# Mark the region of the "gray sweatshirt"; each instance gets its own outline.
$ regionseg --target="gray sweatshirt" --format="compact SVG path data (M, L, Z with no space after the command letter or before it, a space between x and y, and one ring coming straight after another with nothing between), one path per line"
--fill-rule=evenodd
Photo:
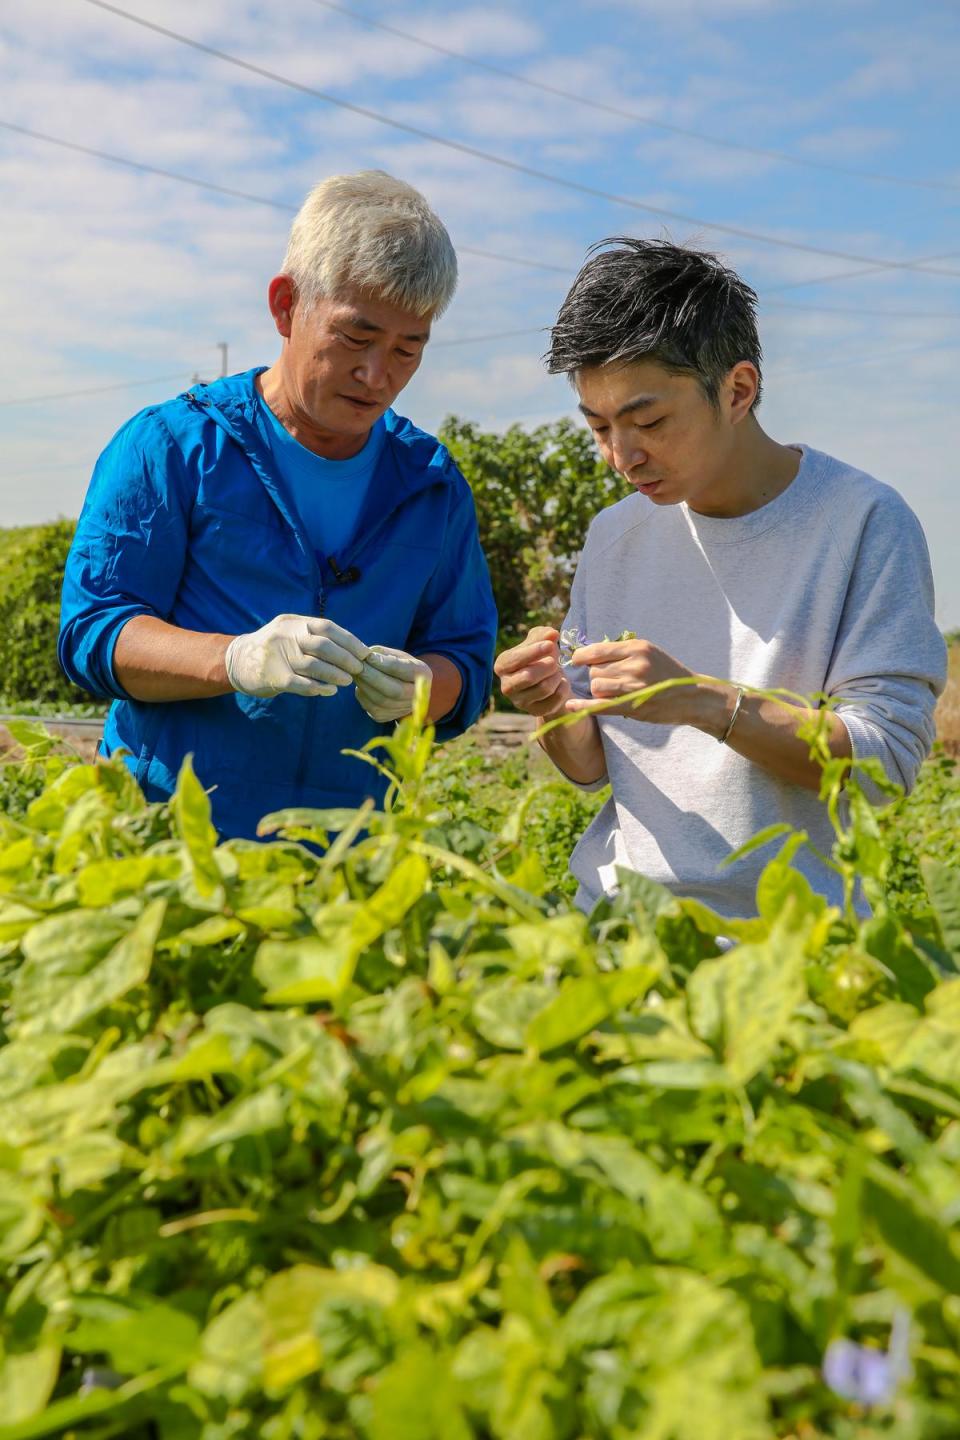
M602 511L591 524L574 581L566 624L584 631L591 642L629 629L662 648L691 670L755 687L842 697L839 712L850 733L855 759L878 757L890 777L909 790L932 743L934 703L946 680L946 646L933 618L933 589L927 546L917 518L897 492L867 475L804 445L794 482L770 503L743 517L719 518L696 514L683 504L659 507L637 493ZM585 909L616 886L615 867L630 867L729 916L754 915L757 875L776 850L769 845L721 871L724 858L763 828L782 820L807 831L812 844L828 854L834 837L825 809L814 793L777 779L698 729L617 717L598 717L612 795L575 847L569 868L580 883L576 902ZM795 862L819 892L840 904L839 878L805 846ZM575 692L589 695L587 672L569 669Z

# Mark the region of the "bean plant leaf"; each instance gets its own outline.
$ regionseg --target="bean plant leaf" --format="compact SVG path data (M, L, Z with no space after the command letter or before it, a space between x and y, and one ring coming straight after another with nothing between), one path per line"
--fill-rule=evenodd
M914 798L841 829L834 859L849 887L866 878L875 916L830 909L792 865L801 837L785 834L759 888L760 914L735 921L629 872L588 917L566 899L566 856L591 814L581 793L555 785L537 794L526 824L503 827L531 758L524 751L492 765L466 741L430 761L430 731L411 720L366 747L392 778L385 809L279 817L303 821L300 838L215 842L199 782L186 770L174 806L148 803L121 759L84 767L50 751L0 774L0 973L0 1254L7 1282L0 1305L0 1440L62 1435L293 1439L522 1440L755 1440L887 1429L905 1415L932 1433L952 1435L960 1397L951 1305L960 1288L960 987L916 863L920 849L953 870L956 778L945 761L924 769L917 787L931 818L919 842ZM820 1379L831 1342L879 1352L900 1312L909 1311L914 1360L888 1411L853 1413ZM563 524L545 490L526 554L535 567L543 524Z
M890 914L875 916L863 926L862 942L867 952L882 962L895 978L900 995L910 1003L921 1007L924 999L936 986L938 975L930 961L911 944Z
M612 973L570 979L563 982L558 993L543 1009L539 1010L526 1028L525 1043L541 1053L553 1050L588 1033L620 1007L627 1006L643 996L658 977L658 969L653 966L642 966Z
M155 900L149 904L131 930L120 940L106 957L71 985L48 1010L37 1013L21 1027L20 1033L26 1035L47 1031L62 1032L72 1030L146 981L149 975L156 943L166 910L166 900Z
M472 1440L474 1433L464 1414L459 1389L449 1371L449 1364L443 1362L425 1345L411 1350L379 1376L375 1387L368 1433L371 1440ZM521 1440L522 1431L513 1432Z
M142 1309L127 1309L109 1320L84 1319L70 1334L70 1347L80 1353L105 1354L116 1371L129 1375L141 1374L161 1366L187 1367L196 1353L200 1330L196 1321L184 1311L159 1303Z
M199 1356L189 1369L189 1381L198 1391L215 1399L221 1397L229 1403L237 1404L263 1380L263 1350L264 1314L262 1302L255 1292L247 1292L219 1312L207 1326L201 1337Z
M876 1226L886 1244L914 1267L939 1289L954 1295L960 1293L960 1248L948 1230L902 1177L874 1161L864 1176L864 1213Z
M472 1018L478 1033L490 1044L500 1049L521 1050L526 1047L530 1024L536 1014L545 1009L553 997L548 986L534 982L524 984L509 980L490 985L478 998L473 1007Z
M944 946L960 969L960 871L928 856L921 860L921 871L940 930Z
M338 928L330 927L324 940L309 937L291 940L266 941L260 946L254 968L255 976L265 988L265 1003L282 1005L299 1003L335 1001L344 994L352 980L358 957L363 947L364 924L354 911L347 912L345 907Z
M0 1416L5 1427L32 1419L44 1411L59 1374L61 1347L51 1340L28 1352L11 1352L0 1358Z
M803 973L807 926L801 923L795 911L789 911L788 916L774 927L766 941L738 946L716 959L702 962L692 974L686 993L691 1029L711 1047L735 1081L746 1084L766 1064L784 1038L795 1010L805 996Z
M193 769L191 756L187 756L181 768L172 807L177 827L186 848L194 881L200 894L211 898L220 891L222 877L215 858L216 832L212 824L210 802Z

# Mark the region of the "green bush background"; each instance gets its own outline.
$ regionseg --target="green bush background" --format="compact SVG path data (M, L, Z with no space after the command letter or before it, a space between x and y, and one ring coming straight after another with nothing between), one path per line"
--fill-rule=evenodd
M27 702L60 702L70 705L89 701L89 695L69 682L56 661L56 642L64 565L76 524L63 518L50 524L0 532L0 692L5 700Z
M515 424L502 434L482 430L472 422L450 416L441 427L440 436L471 485L477 509L480 533L500 614L499 649L516 643L533 624L561 624L565 614L571 581L590 522L597 512L628 493L624 482L598 457L589 433L566 418L528 431Z

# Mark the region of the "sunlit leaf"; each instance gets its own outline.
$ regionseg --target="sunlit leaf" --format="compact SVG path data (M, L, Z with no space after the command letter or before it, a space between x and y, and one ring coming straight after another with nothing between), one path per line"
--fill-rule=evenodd
M702 962L692 975L686 992L691 1026L698 1037L708 1043L734 1079L745 1084L767 1063L785 1036L792 1016L806 994L803 980L806 931L794 910L774 928L766 941L738 946L716 959Z
M201 895L213 897L220 890L221 874L215 859L216 832L212 824L210 802L193 769L191 756L187 756L182 764L172 805L178 830L184 842L197 888Z

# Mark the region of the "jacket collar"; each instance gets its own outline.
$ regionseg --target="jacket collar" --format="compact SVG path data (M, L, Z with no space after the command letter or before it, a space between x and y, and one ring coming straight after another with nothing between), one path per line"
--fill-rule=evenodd
M358 524L358 534L363 542L390 519L414 494L433 486L450 484L453 468L448 453L441 443L389 408L385 413L386 439L378 465L371 479ZM313 552L282 478L277 472L260 408L262 404L254 380L269 367L262 366L216 381L188 393L187 400L222 428L243 451L288 525L293 529L305 554L312 559Z

